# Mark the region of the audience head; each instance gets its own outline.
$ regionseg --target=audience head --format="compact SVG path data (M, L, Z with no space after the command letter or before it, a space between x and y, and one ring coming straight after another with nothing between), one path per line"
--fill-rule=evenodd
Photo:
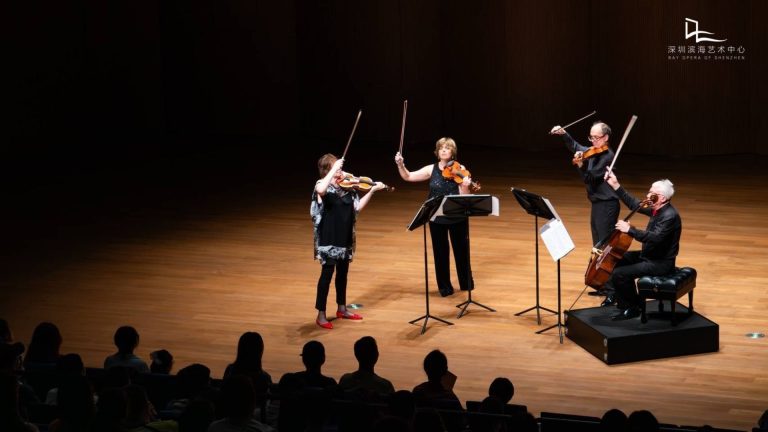
M302 360L307 370L319 370L325 361L325 352L324 347L321 342L313 340L306 343L303 347L301 357L302 355Z
M177 375L177 387L179 394L178 396L184 398L193 398L210 386L210 370L207 366L200 364L193 364L180 369Z
M611 432L619 432L627 430L627 417L625 413L620 410L616 409L610 409L604 413L601 419L600 426L600 431Z
M264 349L264 343L261 335L256 332L247 332L242 334L239 340L237 350L237 355L235 363L239 368L247 370L262 370L262 360Z
M150 357L151 358L150 371L151 373L162 374L170 374L173 364L173 357L170 352L164 349L151 352Z
M470 417L470 426L472 431L475 432L498 431L504 423L501 416L504 412L504 404L497 398L489 396L482 401L480 407L480 413L489 415L478 415Z
M354 353L360 367L366 369L373 369L373 368L378 360L379 354L378 348L375 339L370 336L365 336L356 341L354 345Z
M412 421L415 411L415 400L413 394L407 390L400 390L391 395L388 402L389 411L391 415L402 418L408 421Z
M127 355L132 354L139 343L139 334L135 328L131 326L122 326L117 329L114 335L114 343L118 349L119 354Z
M42 322L34 329L24 361L25 364L32 363L55 363L59 356L60 348L62 342L62 337L57 326L49 322Z
M432 350L425 358L423 364L424 370L430 382L439 382L448 370L447 356L439 350Z
M504 404L508 404L514 395L514 386L512 382L508 379L504 377L496 377L492 382L489 387L488 394L491 397L493 397L499 400Z
M654 432L659 431L660 426L657 420L653 414L646 410L634 411L629 415L627 423L629 432Z

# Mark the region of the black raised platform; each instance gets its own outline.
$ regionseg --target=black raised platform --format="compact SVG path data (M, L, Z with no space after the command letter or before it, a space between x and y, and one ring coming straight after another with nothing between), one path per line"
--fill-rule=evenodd
M565 318L566 336L599 359L608 364L613 364L719 351L719 325L695 312L688 316L688 309L681 304L677 304L676 309L679 324L674 327L670 325L670 312L652 312L648 314L648 322L644 324L637 318L624 321L612 321L611 316L619 311L614 307L596 307L566 311ZM658 309L657 301L651 301L646 305L649 310L654 311Z

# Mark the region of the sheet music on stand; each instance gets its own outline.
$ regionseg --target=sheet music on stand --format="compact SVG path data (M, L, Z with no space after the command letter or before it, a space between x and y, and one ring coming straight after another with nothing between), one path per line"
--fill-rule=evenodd
M551 213L554 217L554 219L561 221L561 219L549 200L547 198L543 197L542 198L543 202L544 202Z
M552 258L556 262L564 257L575 248L575 246L564 225L559 218L553 218L541 227L540 231L540 235ZM553 208L552 212L556 215Z

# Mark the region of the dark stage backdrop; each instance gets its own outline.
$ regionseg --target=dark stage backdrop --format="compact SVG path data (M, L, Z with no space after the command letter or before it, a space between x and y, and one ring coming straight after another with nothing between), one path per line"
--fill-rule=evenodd
M168 0L150 2L77 0L63 2L31 0L4 6L10 45L4 63L10 71L5 101L11 112L6 118L7 145L18 151L31 145L43 152L61 147L109 153L116 142L129 142L142 153L179 141L200 148L232 145L236 142L294 142L297 147L314 148L316 140L344 143L358 109L365 110L358 139L396 148L403 99L409 99L408 142L426 143L448 134L462 145L485 145L540 151L556 145L546 133L552 125L565 123L593 110L620 135L632 113L640 116L626 152L678 156L737 153L768 153L755 137L766 129L768 2L709 0L460 1L414 0L348 1ZM709 36L726 42L699 42L685 36L685 18L696 19ZM736 53L706 54L707 49L724 46ZM685 59L676 51L694 49L695 59ZM573 129L580 139L589 128L586 123Z

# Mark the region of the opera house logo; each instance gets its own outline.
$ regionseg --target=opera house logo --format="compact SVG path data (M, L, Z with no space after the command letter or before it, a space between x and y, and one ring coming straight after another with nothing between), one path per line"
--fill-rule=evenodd
M715 37L715 33L709 31L701 30L699 21L686 17L684 20L684 39L676 43L671 43L666 46L667 61L742 61L746 59L746 49L743 45L729 44L725 44L727 38L720 39Z
M706 42L724 42L728 39L716 39L708 37L703 37L699 35L705 34L710 35L714 35L714 33L706 31L699 30L699 22L695 20L685 17L685 38L688 39L695 36L695 43ZM689 31L689 24L693 24L694 31Z

